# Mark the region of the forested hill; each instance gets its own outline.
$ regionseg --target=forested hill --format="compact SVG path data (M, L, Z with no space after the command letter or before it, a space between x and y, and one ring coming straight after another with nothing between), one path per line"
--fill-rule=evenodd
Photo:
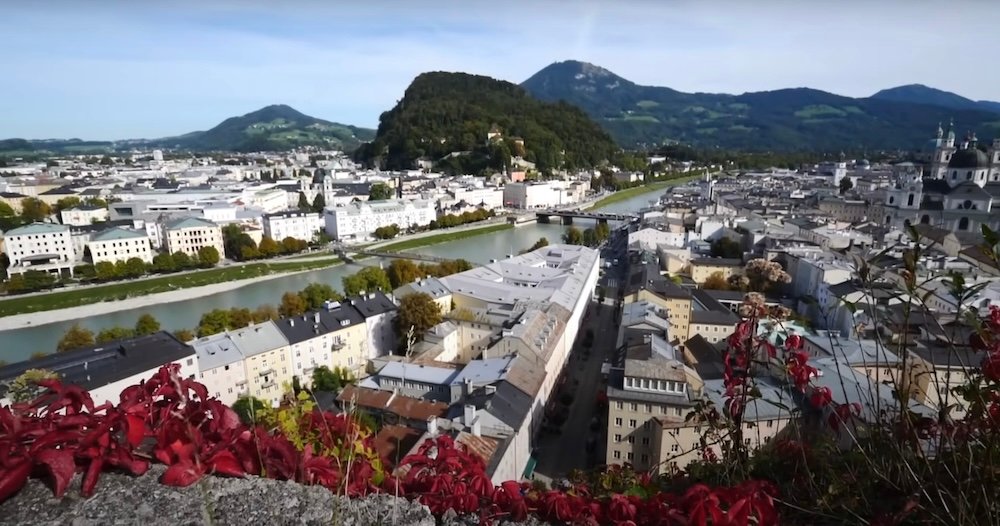
M356 156L360 161L390 169L410 169L421 158L429 159L446 171L480 173L488 169L501 170L513 155L522 157L542 171L591 167L611 158L618 149L612 139L580 109L562 102L543 102L531 97L519 86L487 77L461 73L431 72L417 76L395 107L381 115L376 138L359 149ZM499 131L500 137L488 140L490 130Z

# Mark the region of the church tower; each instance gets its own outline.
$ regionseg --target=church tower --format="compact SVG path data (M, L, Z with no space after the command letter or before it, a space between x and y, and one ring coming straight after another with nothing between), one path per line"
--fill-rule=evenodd
M955 135L953 125L950 121L948 129L947 136L943 137L943 131L939 123L936 139L932 140L931 143L934 147L934 151L931 163L931 167L929 177L937 179L945 179L949 163L953 154L956 150L955 145Z
M893 166L893 186L888 190L886 198L886 205L903 210L919 210L922 198L922 171L920 166L907 162Z
M952 188L970 182L980 187L984 187L990 175L991 169L990 158L983 152L977 148L977 139L974 133L969 133L962 142L959 148L950 156L950 160L945 168L948 185Z

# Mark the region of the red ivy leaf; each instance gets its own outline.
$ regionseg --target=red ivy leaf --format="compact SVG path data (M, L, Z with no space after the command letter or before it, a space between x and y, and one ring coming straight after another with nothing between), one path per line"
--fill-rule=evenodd
M68 450L47 449L37 454L35 458L39 462L45 465L52 477L54 485L54 494L57 498L62 497L75 472L75 465L74 456L72 452Z
M178 462L167 469L162 478L161 482L165 485L179 487L185 487L189 486L201 478L204 473L202 468L192 463Z
M103 457L97 457L92 459L84 475L81 488L81 493L84 497L88 497L92 496L103 465Z
M231 452L227 450L223 450L212 455L206 463L210 471L216 473L228 476L237 477L241 477L246 474L241 464Z
M138 446L142 441L145 435L145 423L142 417L133 414L129 414L126 416L127 428L127 440L130 445L134 447Z
M26 460L9 469L4 470L0 470L0 504L8 498L16 493L25 485L32 470L32 463Z

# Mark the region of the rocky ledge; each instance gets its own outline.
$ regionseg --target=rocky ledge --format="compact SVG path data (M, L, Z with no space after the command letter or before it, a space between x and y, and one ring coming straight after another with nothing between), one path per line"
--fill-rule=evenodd
M158 481L164 470L163 466L154 466L142 477L110 473L102 474L94 496L86 499L79 495L80 475L75 478L63 498L56 500L47 484L34 479L16 495L0 505L0 525L88 526L165 525L215 526L252 524L273 525L326 525L463 526L479 524L477 518L450 515L436 520L426 506L389 495L378 495L360 499L349 499L334 495L324 488L252 477L244 478L207 477L187 488L166 487ZM539 522L532 521L524 525L538 526Z

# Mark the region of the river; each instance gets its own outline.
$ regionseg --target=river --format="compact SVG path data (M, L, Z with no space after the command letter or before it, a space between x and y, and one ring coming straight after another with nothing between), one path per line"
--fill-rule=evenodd
M0 361L14 362L26 359L36 352L52 352L67 329L75 323L95 332L114 326L132 327L140 315L148 313L160 321L162 328L171 331L196 328L202 313L218 308L245 307L252 308L265 303L278 304L283 292L300 290L312 282L324 282L340 288L342 278L359 270L362 266L358 264L347 264L309 272L275 278L247 285L237 289L208 296L161 304L134 310L121 311L75 320L60 321L33 327L0 332ZM566 227L558 224L542 224L530 223L507 230L414 249L415 252L450 258L463 258L474 263L487 263L490 259L501 258L529 247L543 236L551 243L557 243ZM643 194L600 208L609 212L630 212L648 206L650 200L659 196L662 191ZM364 260L365 265L388 265L385 260ZM593 222L577 221L576 225L582 228L592 226Z

